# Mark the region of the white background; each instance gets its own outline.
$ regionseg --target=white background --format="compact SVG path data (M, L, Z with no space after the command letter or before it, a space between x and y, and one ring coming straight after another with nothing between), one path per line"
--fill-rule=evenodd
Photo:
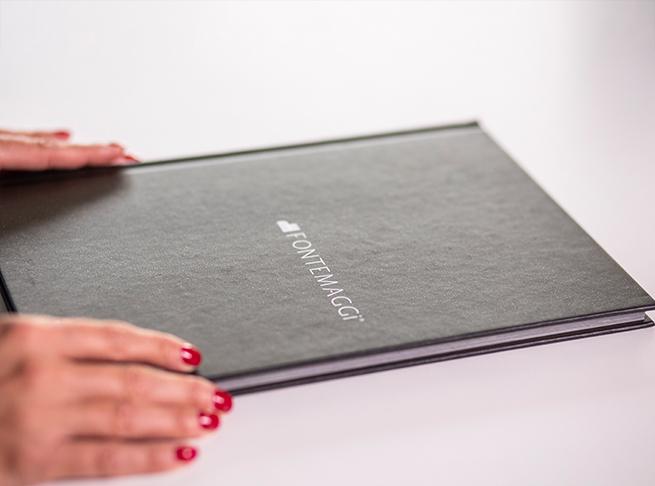
M655 2L363 3L75 2L12 2L0 0L0 126L20 128L72 127L82 140L118 140L144 160L253 147L475 119L650 293L655 296L655 229L653 223L655 164ZM158 485L308 485L359 484L388 485L653 485L655 475L655 333L651 329L446 362L240 397L217 435L202 442L200 460L188 469L155 478ZM153 477L118 481L122 485L153 484Z

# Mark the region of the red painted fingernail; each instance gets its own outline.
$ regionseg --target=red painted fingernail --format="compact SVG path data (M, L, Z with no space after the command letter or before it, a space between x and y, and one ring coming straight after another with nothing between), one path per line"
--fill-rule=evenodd
M195 367L199 365L202 360L202 356L199 350L191 345L186 343L181 349L181 358L183 362L187 364Z
M125 154L123 157L128 160L135 162L140 162L140 160L129 154Z
M65 140L69 138L70 138L70 132L65 130L60 130L62 131L57 131L53 133L54 137L59 139L63 139Z
M219 427L220 421L218 415L214 414L209 414L201 412L198 417L200 426L205 429L209 430L213 430Z
M186 462L192 461L197 455L197 451L194 447L188 446L181 446L176 449L175 452L176 457L179 461Z
M233 403L231 394L226 391L220 389L216 389L213 398L213 403L215 408L223 412L229 412L232 408L232 403Z

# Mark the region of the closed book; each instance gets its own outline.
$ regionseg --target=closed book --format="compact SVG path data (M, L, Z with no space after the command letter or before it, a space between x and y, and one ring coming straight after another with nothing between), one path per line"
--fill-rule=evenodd
M205 360L198 372L239 393L653 325L644 312L655 307L655 301L474 123L220 154L127 167L38 174L4 174L0 179L0 265L4 303L9 311L119 319L173 333L201 347Z

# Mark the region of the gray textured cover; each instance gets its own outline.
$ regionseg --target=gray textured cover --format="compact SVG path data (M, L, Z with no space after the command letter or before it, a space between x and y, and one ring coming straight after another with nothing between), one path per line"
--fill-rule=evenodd
M654 301L475 124L302 146L148 165L109 171L92 171L26 181L6 181L0 187L0 268L18 311L119 318L144 326L173 332L200 346L206 356L201 372L217 378L297 363L436 341L537 323L654 305ZM291 243L304 237L284 234L276 223L279 219L298 224L339 284L322 286L307 264ZM362 316L344 321L331 303L328 288L341 289Z

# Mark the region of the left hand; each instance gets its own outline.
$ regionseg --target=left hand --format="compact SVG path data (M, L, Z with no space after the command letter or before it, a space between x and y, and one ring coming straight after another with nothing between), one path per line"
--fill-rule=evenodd
M76 169L88 166L100 166L127 165L137 163L137 159L131 155L127 154L122 146L116 143L104 144L91 144L85 145L69 143L70 134L67 130L51 131L13 131L0 129L0 170L18 170L31 171L55 169Z

